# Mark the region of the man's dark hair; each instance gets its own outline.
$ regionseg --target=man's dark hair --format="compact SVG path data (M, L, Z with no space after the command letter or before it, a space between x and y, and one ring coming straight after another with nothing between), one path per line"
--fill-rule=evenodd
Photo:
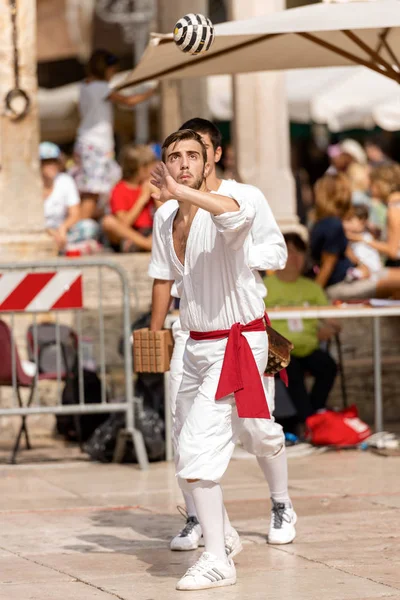
M369 217L369 207L365 204L358 204L353 207L354 215L361 220L367 221Z
M303 239L298 234L293 232L294 233L290 233L284 234L284 239L287 245L288 244L290 243L294 246L296 250L305 254L307 251L307 246Z
M219 130L211 121L201 118L192 118L185 122L180 128L180 130L186 129L190 129L200 134L208 134L212 143L215 152L222 144L222 138L221 134Z
M165 140L162 146L162 161L165 162L166 156L166 152L169 146L178 142L188 140L193 140L199 143L201 147L202 156L205 164L207 161L207 152L204 144L200 136L196 131L189 129L181 129L169 135Z

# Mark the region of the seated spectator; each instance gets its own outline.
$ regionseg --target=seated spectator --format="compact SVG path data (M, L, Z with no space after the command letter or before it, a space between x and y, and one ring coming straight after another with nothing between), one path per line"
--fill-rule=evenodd
M46 229L55 241L59 252L65 252L69 245L90 241L98 248L97 238L100 230L99 224L91 219L81 220L80 201L78 190L72 177L66 173L62 172L61 155L61 149L51 142L42 142L39 148L39 152L41 163L41 172L43 183L44 211Z
M368 228L369 216L369 210L367 205L361 204L357 204L353 209L352 213L343 220L343 224L346 235L349 239L350 235L355 235L360 238L359 241L351 243L351 248L358 260L368 268L371 277L377 279L383 275L383 265L378 251L369 246L369 242L374 239ZM346 278L350 281L354 279L362 278L364 275L355 268L348 272Z
M370 246L382 254L388 257L386 265L390 267L400 267L400 165L394 163L393 165L383 166L374 169L371 174L371 191L372 195L380 200L383 204L387 206L387 237L386 241L370 240L367 242ZM359 236L351 236L352 241L359 241Z
M150 148L146 146L139 146L127 145L122 149L120 161L122 169L122 180L112 189L110 204L112 214L105 216L102 222L103 228L114 249L120 251L151 250L151 235L153 223L153 216L155 208L151 195L150 173L156 160L155 156Z
M321 287L325 288L329 298L345 300L354 299L399 297L400 292L400 273L398 269L383 269L378 278L372 276L367 266L356 257L350 245L343 226L343 220L352 212L351 197L351 188L347 177L342 174L336 175L326 175L315 183L316 222L311 232L310 244L313 259L318 269L316 281ZM359 279L348 280L347 275L354 267L358 268L361 275ZM350 234L351 241L362 241L362 234ZM369 245L374 247L385 243L376 241L364 241Z
M350 181L352 192L352 204L355 205L361 204L366 205L369 209L369 221L368 225L370 232L378 239L384 232L386 227L387 209L383 203L370 195L370 170L369 166L356 163L352 163L349 167L346 173Z
M290 340L294 345L291 361L287 369L289 382L288 389L289 395L297 412L297 419L301 430L307 417L326 407L327 400L335 380L337 371L336 363L328 352L320 348L320 343L327 341L341 329L336 323L327 321L322 323L316 319L290 319L288 320L274 320L273 325L276 330ZM321 287L313 281L302 276L305 267L307 247L303 238L297 233L288 233L284 235L288 250L288 260L285 268L266 278L265 282L268 292L265 302L266 307L305 306L323 306L328 304L327 298ZM305 373L310 373L314 379L314 383L310 392L306 390L305 379Z

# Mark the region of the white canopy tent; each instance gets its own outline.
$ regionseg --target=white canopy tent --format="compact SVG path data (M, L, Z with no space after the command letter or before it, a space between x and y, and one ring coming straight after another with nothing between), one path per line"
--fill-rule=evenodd
M330 67L311 69L298 69L285 71L289 120L301 123L313 122L326 124L331 131L336 132L351 128L372 128L376 125L390 131L400 130L400 86L394 81L363 67ZM233 116L232 83L230 74L208 77L208 103L212 116L219 120L231 120Z
M38 102L41 134L42 138L54 141L58 143L68 142L74 139L79 123L79 114L78 107L80 82L76 82L67 85L49 89L45 88L39 88L38 93ZM127 77L127 71L116 74L111 83L115 85ZM145 84L129 91L133 93L138 93L144 91L153 85L157 85L156 84ZM158 108L158 96L153 96L150 100L151 109ZM123 110L132 112L132 109L125 107L119 107L119 110Z
M286 93L289 117L293 122L306 123L313 122L326 124L331 131L336 132L351 128L361 128L370 129L376 125L390 131L400 130L400 87L396 82L362 67L332 67L328 68L286 70ZM38 99L42 135L46 138L62 142L71 139L74 135L79 122L78 111L79 82L52 89L39 88ZM219 75L207 78L207 90L208 106L213 119L227 121L233 119L232 80L230 75ZM156 96L150 101L153 108L158 107L158 97ZM126 78L126 73L119 75L117 81Z
M332 66L363 65L396 81L400 82L400 0L379 0L375 2L363 2L340 4L329 4L323 3L279 12L247 20L222 23L215 27L215 43L205 55L193 56L181 53L170 35L165 36L154 34L139 64L118 87L119 89L153 79L161 80L224 74L245 73L259 71Z
M331 131L339 131L355 127L371 128L376 125L391 131L400 129L400 87L398 83L381 75L362 67L356 67L319 91L311 100L311 118L318 123L326 123ZM392 107L389 116L388 106Z
M154 34L141 60L134 70L115 82L115 89L121 89L153 80L158 80L219 75L208 79L210 108L215 117L224 120L231 115L230 78L222 75L258 71L295 69L287 74L287 89L290 119L302 122L313 120L327 123L333 131L349 126L370 126L375 123L388 130L399 129L400 120L400 105L397 87L400 80L400 0L377 0L372 2L337 4L322 3L284 11L248 20L223 23L215 27L216 37L213 46L205 55L195 56L183 54L176 46L171 36ZM69 88L40 92L39 99L42 120L55 116L53 123L64 121L69 127L76 118L76 86ZM366 66L369 70L354 67L354 63ZM314 67L333 67L332 69L308 69Z

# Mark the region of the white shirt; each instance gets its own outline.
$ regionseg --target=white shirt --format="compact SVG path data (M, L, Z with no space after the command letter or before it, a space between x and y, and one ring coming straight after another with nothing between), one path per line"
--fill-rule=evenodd
M107 99L111 91L109 83L105 81L94 81L87 83L83 82L80 87L79 108L81 120L77 135L78 143L81 142L88 145L93 145L105 152L112 152L114 148L113 125L113 107L111 102Z
M363 241L357 242L353 242L351 246L356 256L363 264L367 266L370 271L372 275L379 273L382 269L382 264L379 252L375 249L368 245L366 242L372 240L373 236L369 233L365 232L362 237L363 237Z
M176 280L178 294L181 298L180 315L183 330L207 331L219 329L229 329L234 322L247 323L263 315L265 308L252 269L283 268L286 260L286 246L270 209L262 193L255 188L231 181L221 183L218 193L233 197L240 206L240 211L214 216L200 208L197 212L188 237L184 267L178 259L173 248L172 229L178 206L176 201L167 202L156 212L154 225L152 258L149 268L149 275L157 279ZM253 251L258 243L266 245L268 227L271 231L270 242L278 247L273 250L266 248L259 255Z
M266 297L267 291L257 270L279 270L285 268L287 257L287 248L282 234L277 224L270 207L265 197L259 189L251 185L238 183L234 180L223 180L218 190L219 194L234 197L238 194L253 203L256 213L251 229L251 236L248 246L248 266L254 270L258 290L261 297ZM178 206L177 201L171 200L163 205L156 211L153 228L152 249L151 261L148 269L149 276L155 279L168 279L168 265L166 265L166 253L159 235L161 225ZM178 297L175 284L172 290L172 296Z
M54 182L53 189L49 196L44 200L44 207L45 225L47 229L58 229L68 216L69 207L77 205L80 203L80 197L75 183L72 177L65 173L59 173Z

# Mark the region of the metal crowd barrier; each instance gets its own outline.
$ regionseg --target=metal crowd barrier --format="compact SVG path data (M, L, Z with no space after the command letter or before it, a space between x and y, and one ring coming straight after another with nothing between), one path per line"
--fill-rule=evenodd
M125 429L120 431L114 454L114 461L122 461L127 441L132 440L139 466L144 470L149 464L142 434L135 426L135 404L132 359L130 301L130 288L125 270L112 261L102 258L80 259L60 259L31 262L0 264L0 322L1 326L0 353L0 386L12 387L12 405L8 407L0 406L0 416L22 416L22 424L11 459L14 463L21 437L25 434L28 449L29 442L26 418L31 415L51 414L56 415L77 415L125 412ZM114 271L118 275L121 285L121 304L115 310L122 313L122 328L124 355L124 397L122 401L106 402L107 354L103 297L104 286L103 269ZM99 365L98 374L102 384L101 398L95 403L85 403L84 381L83 374L84 370L83 321L88 313L83 297L85 271L97 269L97 309L90 306L90 315L97 311L98 325L89 332L98 334L96 360ZM60 334L61 329L68 317L74 321L72 328L76 330L79 404L63 405L61 399L67 361ZM39 372L38 333L38 313L52 318L55 322L56 372L47 377ZM20 363L21 343L16 343L16 320L22 315L30 315L34 362L33 373L27 374ZM56 382L57 402L53 405L43 405L40 398L40 387L37 383L42 379L52 379ZM31 391L28 400L24 402L20 390L28 387Z

